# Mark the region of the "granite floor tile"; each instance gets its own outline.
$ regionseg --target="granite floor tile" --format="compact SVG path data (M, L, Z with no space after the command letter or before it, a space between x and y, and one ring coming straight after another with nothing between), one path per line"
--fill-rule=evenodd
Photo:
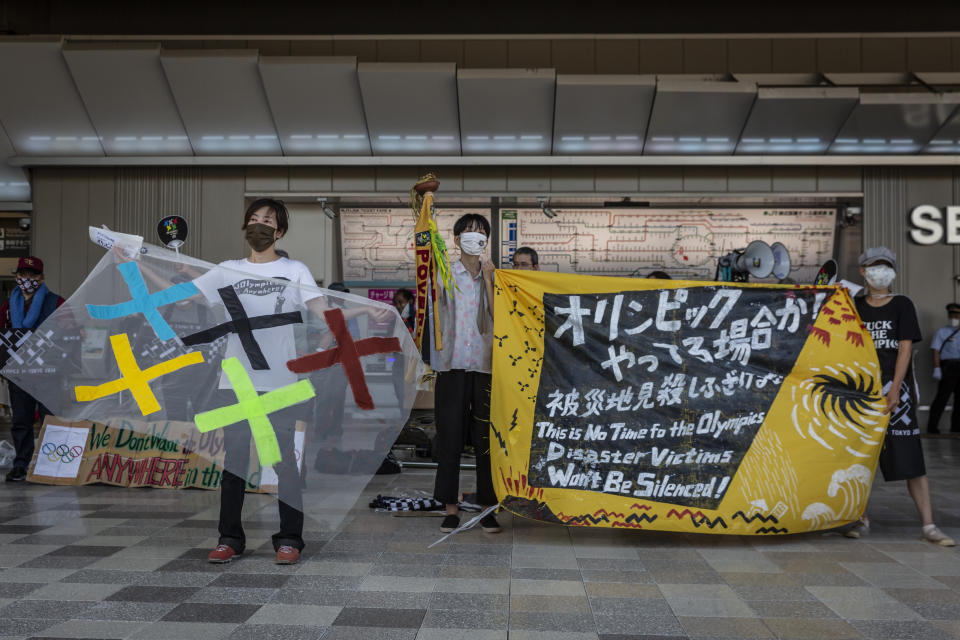
M164 616L160 621L183 622L228 623L242 623L246 621L260 609L262 605L238 604L183 603L178 605Z
M838 616L832 610L821 602L802 600L746 600L746 604L761 617L794 618L834 618Z
M369 575L360 582L359 591L389 591L412 592L433 592L438 580L434 578L402 577L388 575Z
M188 598L185 602L194 603L225 604L267 604L279 590L271 589L237 587L205 587L199 589Z
M512 579L510 586L510 596L520 595L585 597L585 590L582 582L578 581L544 580Z
M83 614L94 605L90 602L66 602L58 600L21 600L13 603L0 610L0 617L5 618L67 619Z
M621 635L629 637L653 635L664 636L686 636L685 631L676 617L672 616L647 616L639 617L635 615L603 614L598 614L594 616L596 627L596 632L602 637L609 635Z
M421 627L417 633L416 640L507 640L507 630L479 629L458 629L454 635L450 629L440 628L431 628Z
M691 637L702 638L775 638L773 633L760 619L752 618L679 617L678 619L685 632Z
M406 628L419 628L426 612L426 609L401 609L379 608L344 607L338 614L331 626Z
M72 571L66 576L62 578L61 582L71 583L119 584L124 585L138 584L152 574L146 572L84 569L79 571Z
M103 601L93 605L75 617L81 619L104 620L144 621L157 621L177 605L173 603L155 603L120 601Z
M12 618L12 617L0 616L0 637L8 636L12 637L21 638L28 636L32 636L44 630L62 623L63 619Z
M347 626L330 627L323 637L324 640L415 640L419 629L413 628L358 627Z
M237 628L237 624L181 622L170 622L165 621L153 623L134 633L129 637L138 640L219 640L227 637Z
M960 605L953 603L948 604L934 603L911 603L908 607L924 618L931 620L960 620Z
M527 595L511 595L510 602L510 612L539 612L576 613L591 613L591 602L584 596L577 597L571 596Z
M905 605L895 600L881 590L870 587L844 587L812 586L807 588L814 596L841 617L848 620L858 619L873 620L905 620L918 619L919 617L914 611Z
M316 626L300 625L262 624L243 624L238 627L228 636L228 640L320 640L329 628Z
M803 619L793 618L762 618L764 623L780 640L822 640L828 638L832 640L856 640L864 637L846 621L838 619L815 619L807 618Z
M71 620L48 628L43 631L43 636L50 638L81 638L120 639L127 638L146 627L149 623L143 622L112 621L76 620Z
M292 625L309 625L329 627L344 608L336 606L306 605L268 604L260 608L248 621L251 624Z
M628 598L654 598L658 599L662 598L662 594L656 584L618 583L592 582L584 582L585 590L588 596L593 597Z
M30 593L35 591L43 587L43 583L28 583L6 582L0 582L0 598L8 599L13 599L26 597Z
M453 636L463 629L507 629L508 615L505 607L498 608L482 610L478 609L464 610L438 609L427 610L422 621L422 626L433 628L443 628L450 629Z
M436 580L435 591L439 592L456 593L482 593L505 594L510 593L511 581L507 579L478 578L474 579L468 578L440 578Z
M28 600L92 601L98 602L120 590L124 586L117 584L73 583L61 583L48 584L22 597Z
M852 626L864 636L876 640L955 640L955 636L933 623L925 621L889 621L857 620L850 622Z
M349 562L327 561L321 561L319 562L308 562L302 563L300 568L297 572L298 575L319 575L342 576L364 576L368 574L373 566L373 563L367 562Z
M648 616L671 616L673 612L668 602L662 598L626 598L594 597L590 599L590 606L594 614L629 615L635 615L639 617Z
M509 627L511 631L516 630L563 631L592 632L598 630L600 624L594 623L594 617L588 613L556 613L511 611L509 618Z
M514 579L547 580L569 580L578 581L582 578L580 569L561 569L539 568L524 568L515 568L510 571L510 577Z
M433 592L429 605L429 609L448 609L461 610L506 608L508 601L507 596L502 594L451 593Z
M960 594L955 590L943 587L938 589L892 588L886 588L882 590L886 593L898 601L910 604L914 603L937 604L960 604Z
M595 632L566 632L550 631L524 630L511 629L509 635L510 640L597 640L601 637Z
M347 605L357 608L366 608L377 609L381 608L392 609L424 609L428 607L433 594L428 592L418 592L410 593L406 592L356 591L350 591L350 600Z
M177 603L184 602L196 592L198 588L190 587L169 587L147 586L127 586L104 599L110 601L165 602L173 602Z

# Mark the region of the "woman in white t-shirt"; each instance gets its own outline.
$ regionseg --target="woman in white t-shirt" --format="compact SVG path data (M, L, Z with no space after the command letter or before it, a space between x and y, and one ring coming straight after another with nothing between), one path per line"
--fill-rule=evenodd
M282 201L264 198L253 202L246 210L242 229L252 254L246 259L224 261L194 281L203 296L212 304L224 303L219 290L231 285L248 317L286 313L306 307L319 316L328 308L321 294L310 290L316 285L307 265L278 254L274 243L288 231L289 217ZM301 404L270 414L270 420L274 427L283 460L273 468L278 477L280 531L272 537L278 564L295 564L303 547L302 481L294 458L295 420L306 417L308 405ZM241 523L241 515L247 479L234 473L247 469L250 455L250 431L246 423L237 423L224 428L225 454L221 484L221 502L218 546L207 556L211 563L226 563L245 550L245 537ZM286 362L297 357L293 325L287 325L255 330L260 354L254 348L252 355L236 333L230 333L224 357L235 357L240 360L258 392L265 392L296 382L297 376L286 368ZM221 406L236 403L236 398L224 374L219 383ZM344 310L346 318L370 312L377 318L392 312L373 312L367 308ZM285 285L283 281L307 287Z

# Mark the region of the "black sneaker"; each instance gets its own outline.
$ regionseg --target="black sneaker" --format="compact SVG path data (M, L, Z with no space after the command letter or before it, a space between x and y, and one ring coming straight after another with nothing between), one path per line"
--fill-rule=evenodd
M449 533L459 527L460 523L460 519L457 515L449 514L443 519L440 529L442 533Z
M501 528L492 512L481 519L480 524L484 532L489 533L500 533L502 529Z
M5 475L5 480L8 482L22 482L26 480L27 474L25 469L21 467L15 467Z

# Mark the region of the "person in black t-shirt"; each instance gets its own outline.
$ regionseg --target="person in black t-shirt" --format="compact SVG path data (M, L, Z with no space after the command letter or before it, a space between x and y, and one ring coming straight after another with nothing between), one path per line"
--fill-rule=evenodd
M886 481L904 480L922 518L922 531L924 539L942 546L954 546L954 541L939 530L933 521L929 484L926 474L917 418L917 389L911 364L913 343L922 339L915 307L908 297L891 293L890 286L896 276L897 259L895 253L884 247L872 247L860 256L859 263L866 282L867 294L856 299L856 307L866 328L871 334L877 353L886 405L885 413L891 415L878 464ZM858 523L844 534L850 537L857 537L869 527L865 514Z

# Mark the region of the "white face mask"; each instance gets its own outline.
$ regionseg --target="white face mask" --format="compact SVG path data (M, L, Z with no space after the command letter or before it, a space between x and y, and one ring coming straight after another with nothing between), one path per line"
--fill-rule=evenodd
M950 325L955 328L960 326L960 318L951 318L950 321Z
M876 289L884 289L890 286L896 276L895 270L891 267L884 265L873 265L865 268L865 279L870 286Z
M473 256L478 256L482 254L487 244L487 237L484 233L478 232L465 232L460 235L460 248L465 254Z

